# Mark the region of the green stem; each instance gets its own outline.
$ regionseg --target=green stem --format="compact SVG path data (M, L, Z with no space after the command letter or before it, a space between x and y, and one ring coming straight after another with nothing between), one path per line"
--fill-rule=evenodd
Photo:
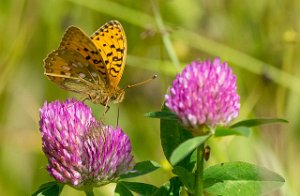
M93 188L89 189L84 190L84 191L86 195L87 196L94 196L93 189Z
M204 143L197 148L197 161L196 165L197 167L195 174L195 185L194 196L202 196L203 194L203 179L204 161Z

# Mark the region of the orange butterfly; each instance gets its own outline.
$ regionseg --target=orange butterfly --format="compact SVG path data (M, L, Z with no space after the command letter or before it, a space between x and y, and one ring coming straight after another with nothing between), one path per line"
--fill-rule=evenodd
M101 27L90 37L77 27L72 26L67 29L58 48L51 53L44 61L44 65L45 75L52 81L64 89L82 94L85 99L89 99L96 104L101 104L107 107L110 102L120 103L124 98L125 93L124 89L119 88L118 85L124 71L127 48L127 42L125 33L120 23L116 19L108 22Z

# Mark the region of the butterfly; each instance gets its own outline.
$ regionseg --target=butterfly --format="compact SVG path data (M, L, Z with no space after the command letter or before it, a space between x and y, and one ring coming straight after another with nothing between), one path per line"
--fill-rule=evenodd
M120 81L124 70L127 50L127 39L122 25L117 20L112 20L102 26L90 37L77 27L71 25L65 32L58 48L48 55L44 62L44 73L48 78L50 80L62 88L83 95L84 99L88 99L96 104L100 104L107 107L110 102L119 103L123 101L125 93L124 89L117 87Z

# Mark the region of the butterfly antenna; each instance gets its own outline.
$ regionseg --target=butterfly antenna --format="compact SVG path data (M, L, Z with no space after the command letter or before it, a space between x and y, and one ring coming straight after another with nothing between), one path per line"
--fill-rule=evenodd
M135 84L129 85L127 85L127 88L130 88L138 86L143 85L147 83L148 83L154 79L158 78L157 77L157 75L153 75L152 77L146 80Z

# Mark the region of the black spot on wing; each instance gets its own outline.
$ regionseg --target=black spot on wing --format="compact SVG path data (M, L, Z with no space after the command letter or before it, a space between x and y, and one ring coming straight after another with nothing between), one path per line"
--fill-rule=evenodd
M98 51L91 51L92 54L99 54Z
M124 49L118 48L117 47L116 51L119 52L123 53Z
M93 59L93 63L96 64L98 64L102 62L102 60Z
M121 58L115 57L113 57L113 61L121 61L122 60L122 56Z
M116 74L118 74L120 70L116 70L113 66L111 69L111 71L112 71Z
M114 64L116 66L120 68L122 65L123 64L116 64L118 63Z

